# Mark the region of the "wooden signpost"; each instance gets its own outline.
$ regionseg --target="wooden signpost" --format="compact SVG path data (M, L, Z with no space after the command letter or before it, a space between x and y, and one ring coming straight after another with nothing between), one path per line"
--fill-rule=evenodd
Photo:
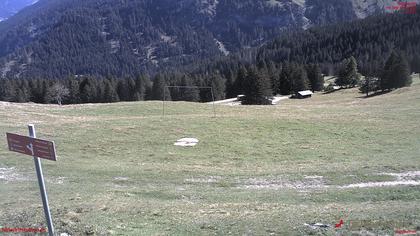
M6 133L8 145L10 151L16 152L27 155L33 156L39 185L42 199L45 217L47 222L49 235L52 236L54 235L54 229L50 211L48 201L42 169L41 162L40 158L49 160L56 161L56 155L55 146L54 142L40 139L37 139L34 125L30 124L28 126L29 132L29 136L24 136L16 134Z

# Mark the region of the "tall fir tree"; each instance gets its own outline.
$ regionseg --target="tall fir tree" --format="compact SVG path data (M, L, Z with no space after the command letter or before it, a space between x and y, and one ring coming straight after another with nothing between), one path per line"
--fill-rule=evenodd
M247 75L244 82L244 93L245 97L243 103L243 104L248 105L269 105L269 98L272 97L272 88L270 79L264 74L259 72L255 67L251 67L248 71Z
M411 65L411 72L416 73L420 73L420 52L418 52L414 55Z
M357 85L359 81L361 76L358 72L356 59L353 56L348 59L345 59L342 63L339 69L338 76L338 77L335 81L335 82L338 86L345 87L353 87Z
M313 92L318 91L322 91L324 88L324 78L321 72L321 70L318 64L311 64L306 67L307 74L311 89Z
M297 92L309 89L309 82L306 71L303 67L303 66L298 65L300 66L296 66L291 75L291 91L296 94Z
M171 100L171 95L168 88L166 87L166 83L165 79L161 74L157 74L154 79L153 81L152 92L152 99L155 100Z
M399 88L411 85L412 81L411 81L409 65L403 54L398 52L393 51L387 60L384 67L383 72L380 78L380 84L382 90L390 90L395 88Z

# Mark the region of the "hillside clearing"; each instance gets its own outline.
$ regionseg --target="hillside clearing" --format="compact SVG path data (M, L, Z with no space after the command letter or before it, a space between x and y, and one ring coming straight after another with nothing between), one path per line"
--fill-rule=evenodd
M284 100L277 106L216 106L217 117L213 118L212 107L207 104L177 102L167 103L165 118L161 116L162 102L149 102L77 105L66 106L0 103L0 132L27 133L26 125L33 122L36 126L39 138L56 140L58 162L42 161L54 222L58 232L66 232L72 235L92 234L105 235L291 235L323 234L332 235L363 231L348 222L372 222L368 231L377 234L393 234L395 227L410 230L420 226L420 186L414 183L419 183L420 159L420 80L416 78L413 87L400 89L384 95L366 98L355 89L342 90L326 95L317 92L311 100ZM0 225L4 227L45 227L37 183L32 159L8 151L5 137L0 152ZM343 218L346 222L342 229L312 229L304 224L318 222L333 225ZM201 141L194 147L186 148L174 146L175 141L184 137L195 137ZM414 184L381 184L408 181ZM379 186L361 187L372 183Z

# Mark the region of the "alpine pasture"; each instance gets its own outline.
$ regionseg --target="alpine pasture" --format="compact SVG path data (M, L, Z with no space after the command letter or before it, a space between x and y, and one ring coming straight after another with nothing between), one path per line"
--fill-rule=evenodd
M393 234L395 228L414 229L420 226L420 81L416 76L412 87L399 89L383 95L366 98L355 89L340 90L329 94L316 93L310 100L283 100L276 106L230 106L216 105L217 117L213 118L212 105L181 102L168 102L162 118L162 102L145 102L59 106L51 105L0 103L0 131L4 136L0 143L0 227L46 227L32 158L7 151L5 132L14 132L27 135L27 123L35 123L38 137L56 141L58 162L43 161L43 169L56 232L74 235L303 235L313 234L334 235L338 232L344 235L365 231L377 234ZM172 144L184 136L197 138L201 141L194 147L179 147ZM309 227L312 222L331 225L326 229ZM336 230L333 226L342 219L345 224ZM365 224L364 228L355 225L349 226L350 221Z

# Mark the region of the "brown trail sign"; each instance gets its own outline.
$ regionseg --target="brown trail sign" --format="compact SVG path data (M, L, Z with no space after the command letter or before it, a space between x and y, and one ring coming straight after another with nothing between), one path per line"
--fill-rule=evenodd
M49 160L56 161L56 155L54 142L20 135L17 134L7 133L7 139L10 152L11 151L40 158Z
M34 125L28 125L29 132L29 136L24 136L10 133L6 133L9 150L15 152L27 155L33 156L39 185L43 204L44 212L46 219L48 227L49 236L54 236L54 228L50 211L48 202L48 198L46 190L45 185L40 158L49 160L56 161L56 155L54 142L40 139L37 139Z

